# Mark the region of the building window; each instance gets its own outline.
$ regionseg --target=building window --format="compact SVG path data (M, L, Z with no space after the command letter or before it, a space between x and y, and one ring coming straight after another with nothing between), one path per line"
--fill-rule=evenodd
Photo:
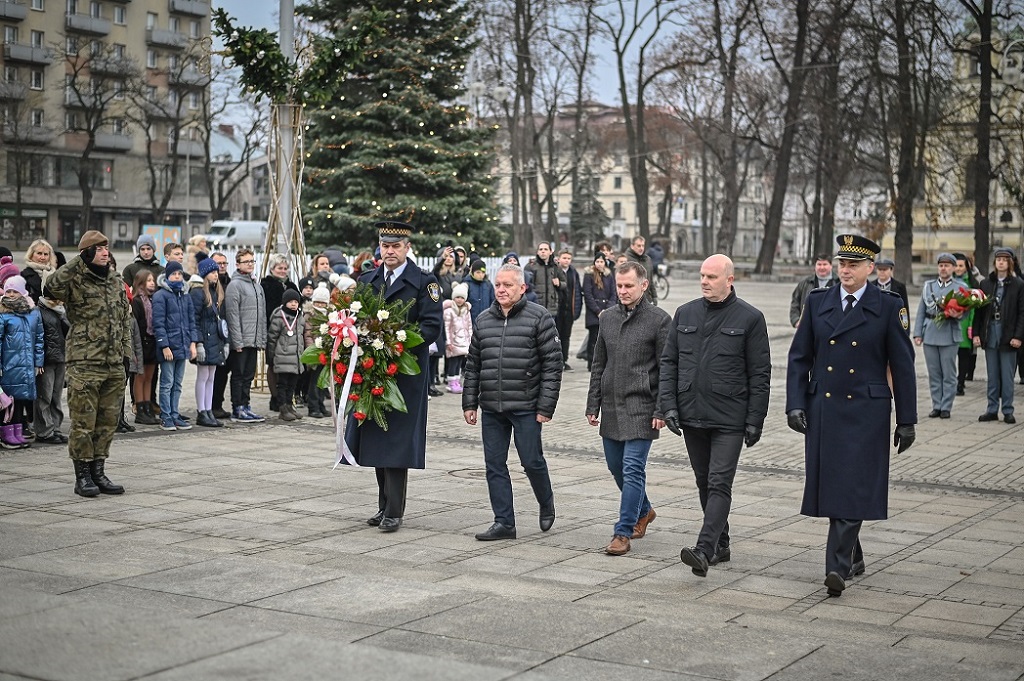
M18 41L18 28L14 26L4 26L4 44L16 44Z
M189 95L189 110L197 110L201 107L201 103L200 94L196 92L190 92Z
M157 68L158 60L156 51L152 50L147 50L146 66L149 68Z
M32 30L30 33L30 43L31 47L36 48L42 48L44 45L45 35L43 31Z
M620 176L616 176L613 180L613 185L614 189L622 189L622 177Z
M90 2L90 16L94 18L102 18L102 7L101 3L94 1Z
M168 98L167 98L169 110L176 112L178 108L179 102L179 96L177 92L173 90L168 92Z
M126 7L122 6L115 6L113 13L113 20L115 24L122 25L126 25Z
M18 82L18 72L17 67L9 65L4 65L4 78L5 82Z
M103 52L104 48L104 44L99 40L95 40L90 42L90 55L95 58L101 56Z
M190 37L196 39L200 38L200 23L194 20L190 22Z
M32 0L31 5L31 9L38 11L45 11L45 7L44 0Z
M65 51L67 55L74 55L78 53L78 41L76 37L72 36L67 36L65 42Z
M622 202L613 202L613 218L620 219L622 218Z
M115 58L120 59L124 59L126 55L126 46L123 44L113 44L113 54Z
M118 100L125 100L125 87L123 81L114 81L112 90L113 92L113 99Z
M147 85L145 90L146 96L147 101L152 102L156 102L158 90L156 86Z
M112 121L112 129L114 134L119 135L123 135L127 134L127 127L126 123L124 119L119 118Z
M177 72L180 63L180 59L178 55L175 54L168 57L168 69L172 72Z
M30 73L30 87L34 90L42 90L44 85L44 69L33 69Z
M32 109L30 116L30 122L32 127L38 128L43 126L44 120L44 109Z
M77 0L66 0L66 14L77 14Z
M146 28L151 29L156 28L158 17L156 13L151 12L147 12L146 23Z
M80 126L79 121L79 116L77 112L65 112L65 129L69 131L74 131L78 130Z
M180 18L173 16L168 19L168 26L169 30L176 32L180 31Z

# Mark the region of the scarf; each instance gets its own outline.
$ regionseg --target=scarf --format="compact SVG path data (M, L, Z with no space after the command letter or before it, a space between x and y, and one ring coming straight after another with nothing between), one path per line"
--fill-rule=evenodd
M27 267L33 269L40 277L43 286L45 287L48 277L54 273L55 269L48 263L39 263L32 261L27 261L26 263Z
M21 294L9 295L5 294L0 301L7 309L14 313L23 314L30 312L34 306L29 298L19 295Z
M144 308L146 326L145 333L150 336L154 336L153 323L153 314L151 297L146 291L142 290L136 295L136 299L141 301Z
M171 281L165 279L165 283L172 292L177 293L182 293L184 290L185 281Z

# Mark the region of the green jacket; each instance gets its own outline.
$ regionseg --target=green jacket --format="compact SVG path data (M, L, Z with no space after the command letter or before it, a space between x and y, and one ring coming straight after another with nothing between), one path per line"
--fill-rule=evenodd
M70 328L67 338L66 363L84 362L108 365L119 365L132 354L131 314L122 280L117 271L110 270L104 279L90 271L80 256L76 256L47 279L47 290L52 293L52 297L64 302Z
M959 343L959 347L964 348L969 348L973 347L973 340L971 331L975 314L975 309L971 309L959 320L961 329L961 342Z

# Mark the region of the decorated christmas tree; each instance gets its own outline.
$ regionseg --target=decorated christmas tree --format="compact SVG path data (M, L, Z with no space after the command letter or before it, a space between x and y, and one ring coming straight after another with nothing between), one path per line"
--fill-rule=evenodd
M466 66L474 46L475 16L468 2L460 0L317 0L299 7L297 12L336 37L360 31L358 23L370 6L384 18L377 37L367 45L363 59L340 81L330 102L307 107L306 153L302 203L307 241L316 244L340 243L366 248L375 242L374 221L399 220L415 226L414 243L425 255L448 240L486 254L502 251L504 237L499 229L492 180L494 130L469 117Z

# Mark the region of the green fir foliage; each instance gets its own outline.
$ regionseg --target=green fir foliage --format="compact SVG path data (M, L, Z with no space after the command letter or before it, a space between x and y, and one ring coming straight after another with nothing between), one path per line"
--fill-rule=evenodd
M315 0L296 11L337 37L364 31L351 21L362 21L371 5L384 19L377 27L381 33L337 87L329 103L307 108L306 163L302 200L307 242L318 244L340 243L363 248L376 242L375 221L397 220L414 225L413 242L421 253L431 253L448 239L482 253L501 252L508 237L500 231L491 173L495 130L471 119L467 106L466 65L473 51L476 18L469 2L456 0L348 0Z

